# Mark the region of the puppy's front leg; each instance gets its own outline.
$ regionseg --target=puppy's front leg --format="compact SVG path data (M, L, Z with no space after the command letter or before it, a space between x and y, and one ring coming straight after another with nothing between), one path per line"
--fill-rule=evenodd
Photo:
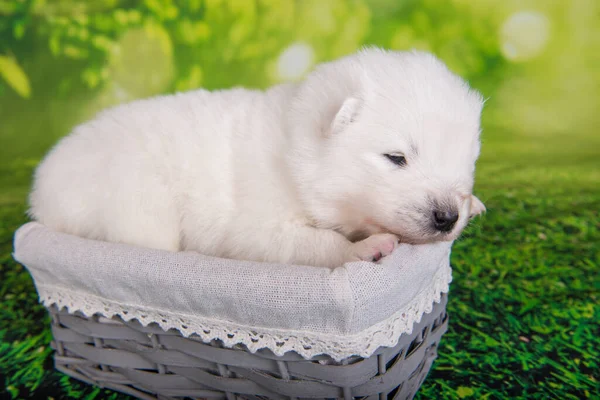
M363 240L352 244L350 250L349 259L346 261L356 261L360 260L369 261L378 261L382 258L392 253L397 247L399 243L398 237L392 234L376 234L371 236L370 236Z
M398 238L391 234L377 234L355 243L350 242L347 238L335 231L304 226L296 231L289 243L293 243L293 249L282 246L278 247L279 251L287 252L291 263L308 265L321 266L333 268L342 265L346 262L357 261L376 261L392 253L398 244Z

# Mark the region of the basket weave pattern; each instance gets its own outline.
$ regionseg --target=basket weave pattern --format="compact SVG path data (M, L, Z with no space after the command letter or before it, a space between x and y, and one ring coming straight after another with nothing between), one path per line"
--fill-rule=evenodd
M126 322L117 317L109 320L96 316L90 318L51 306L54 357L56 368L67 375L94 385L126 393L141 399L171 399L194 398L221 399L271 399L326 398L411 399L425 378L437 353L437 344L447 328L446 295L442 295L441 303L435 303L431 313L423 315L422 320L414 325L412 334L401 336L394 348L380 348L369 358L354 357L337 363L327 356L319 356L307 361L292 351L280 357L267 350L261 350L253 354L241 347L224 348L219 341L204 343L195 337L185 338L178 331L172 330L166 332L157 326L150 325L145 327L135 320Z

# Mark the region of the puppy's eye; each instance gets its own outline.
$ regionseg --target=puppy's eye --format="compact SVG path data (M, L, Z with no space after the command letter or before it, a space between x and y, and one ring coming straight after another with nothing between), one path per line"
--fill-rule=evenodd
M385 157L392 162L397 165L402 167L407 165L407 162L404 156L400 154L384 154Z

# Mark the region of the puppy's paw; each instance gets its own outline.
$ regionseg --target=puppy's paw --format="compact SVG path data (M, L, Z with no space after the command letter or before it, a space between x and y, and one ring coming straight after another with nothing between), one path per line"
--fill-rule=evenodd
M382 258L391 254L395 250L398 245L399 240L398 237L392 234L375 234L361 241L355 243L351 246L348 261L367 261L374 262L378 261Z

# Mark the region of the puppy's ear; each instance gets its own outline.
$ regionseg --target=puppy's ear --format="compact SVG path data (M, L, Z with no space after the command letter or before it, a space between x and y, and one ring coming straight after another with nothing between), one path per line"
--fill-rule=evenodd
M481 214L486 211L486 207L485 206L476 196L472 195L471 196L471 203L469 217L472 218L476 216Z
M337 112L331 124L330 130L331 134L336 134L343 131L354 119L358 113L360 106L360 100L353 97L348 97L343 103Z

